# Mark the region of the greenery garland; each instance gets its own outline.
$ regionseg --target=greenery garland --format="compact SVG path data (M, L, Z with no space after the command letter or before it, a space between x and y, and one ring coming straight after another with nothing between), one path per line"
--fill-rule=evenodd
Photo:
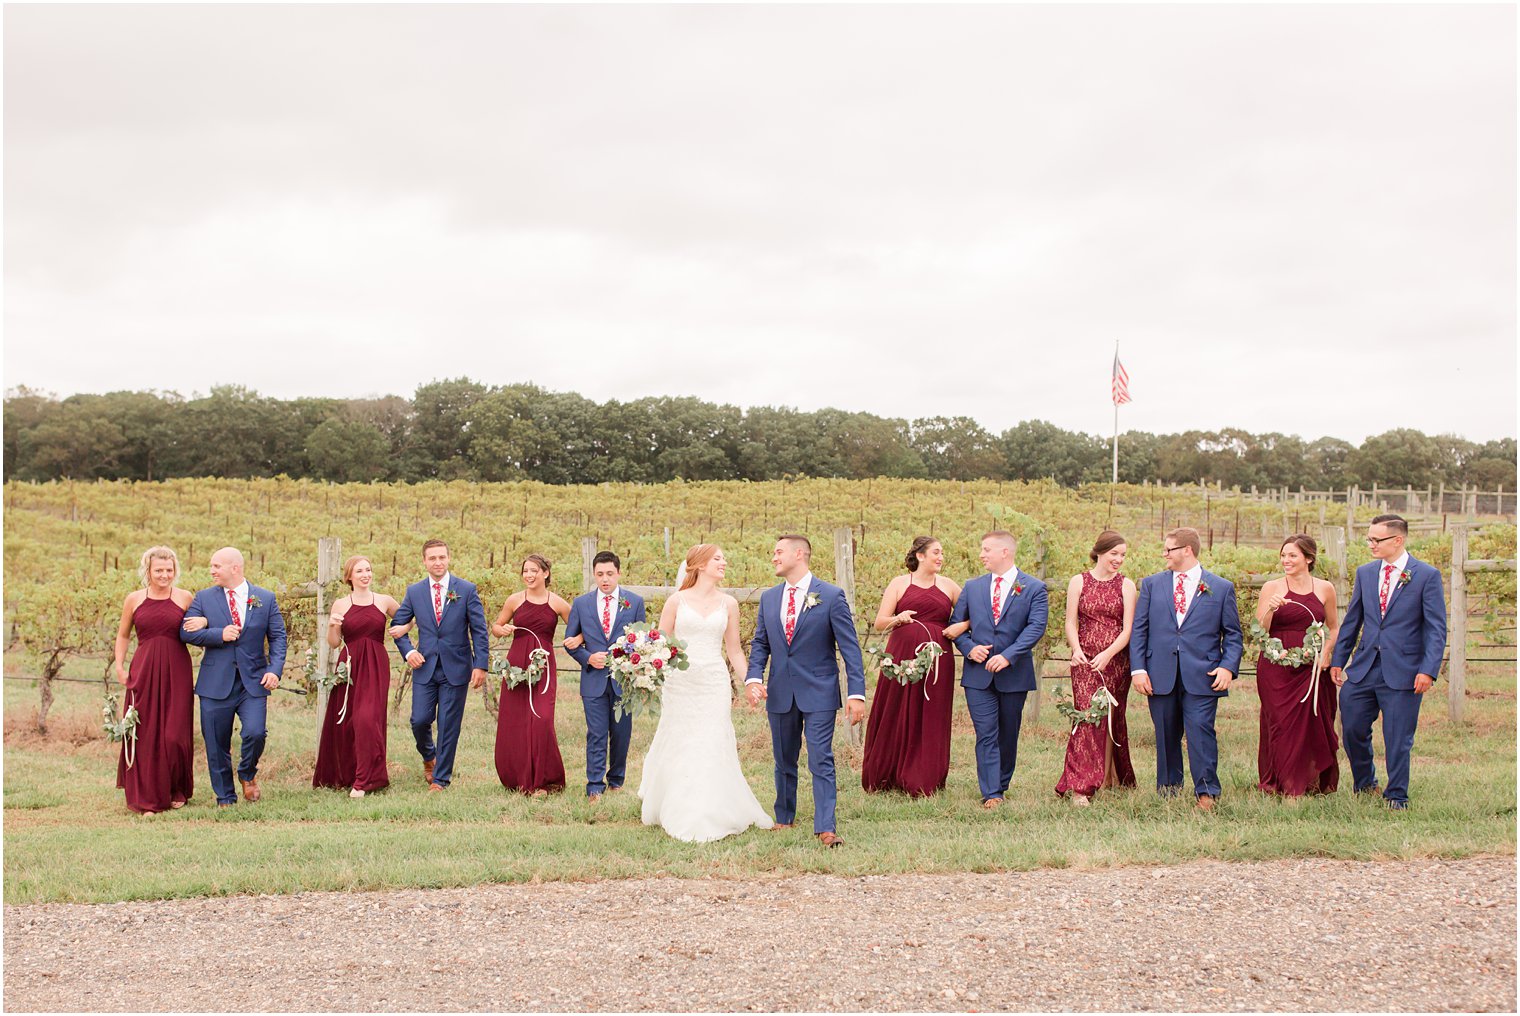
M1260 656L1277 665L1292 668L1311 665L1322 653L1327 637L1327 627L1323 621L1315 621L1306 629L1303 646L1286 649L1281 640L1273 636L1258 621L1253 619L1250 626L1252 641L1259 648Z
M931 639L921 644L911 658L896 661L888 654L885 646L867 648L866 652L879 658L880 677L893 680L904 686L924 681L934 669L939 658L943 655L944 651L936 642Z
M323 674L317 657L318 645L311 645L305 655L304 675L307 682L316 689L331 692L335 687L351 683L352 679L348 661L343 659L336 660L328 671Z
M547 668L549 656L548 650L536 648L530 651L527 668L520 668L509 664L505 653L492 654L490 668L490 673L501 676L503 689L509 690L526 683L532 685L542 678Z

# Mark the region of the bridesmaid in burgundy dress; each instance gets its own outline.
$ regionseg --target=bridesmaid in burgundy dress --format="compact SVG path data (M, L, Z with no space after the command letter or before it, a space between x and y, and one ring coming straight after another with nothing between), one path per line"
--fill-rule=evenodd
M1317 553L1317 543L1307 535L1290 536L1282 545L1279 558L1286 577L1268 581L1261 590L1257 619L1287 649L1302 647L1310 623L1323 620L1327 629L1317 696L1309 696L1313 675L1312 664L1291 668L1271 662L1262 656L1257 661L1257 688L1260 699L1259 790L1287 796L1334 792L1338 787L1338 739L1335 728L1336 689L1328 673L1339 624L1333 583L1311 576Z
M909 573L895 578L887 586L874 626L879 631L892 631L886 649L892 660L910 659L925 641L935 642L945 651L923 683L905 685L878 676L866 731L861 783L867 792L898 789L912 796L927 796L944 787L948 773L954 684L954 653L944 630L961 588L940 574L945 559L940 541L922 536L914 540L904 561Z
M1120 574L1128 548L1121 534L1107 531L1101 533L1089 555L1094 567L1070 579L1067 590L1065 632L1072 653L1071 672L1073 704L1080 710L1088 709L1099 686L1106 688L1119 703L1111 707L1111 722L1078 724L1069 737L1064 768L1055 790L1058 795L1070 794L1073 805L1086 806L1097 789L1117 785L1131 788L1137 784L1130 757L1125 713L1130 682L1128 650L1137 599L1136 583Z
M531 651L541 647L549 652L547 676L509 690L504 684L499 698L498 723L494 755L497 774L504 787L540 798L565 786L565 773L554 724L557 677L555 654L555 632L561 620L568 620L570 604L547 588L552 568L546 559L534 553L524 560L521 571L525 589L508 598L490 631L498 637L514 634L507 656L509 664L526 669Z
M390 683L390 667L384 639L389 620L399 607L395 598L372 591L373 571L370 560L362 556L352 556L344 563L343 578L353 592L335 603L330 613L327 640L330 647L343 647L338 659L348 661L351 683L335 687L330 694L320 738L312 786L350 790L350 797L363 798L367 792L388 787L387 748L387 707Z
M128 762L128 744L124 741L118 764L117 786L125 791L126 805L134 812L149 814L183 807L193 794L194 740L193 729L193 671L187 646L179 638L180 625L194 594L173 586L180 570L176 555L169 547L155 546L143 553L139 569L146 588L127 594L114 647L116 676L126 687L123 715L129 706L137 709L139 718L130 766ZM131 658L130 671L123 664L133 628L137 637L137 650Z

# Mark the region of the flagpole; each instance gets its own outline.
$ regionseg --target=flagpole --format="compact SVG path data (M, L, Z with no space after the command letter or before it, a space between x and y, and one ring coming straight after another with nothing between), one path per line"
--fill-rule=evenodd
M1114 403L1114 425L1112 463L1112 471L1108 512L1105 527L1111 529L1117 480L1118 452L1117 448L1118 436L1118 401L1116 397L1111 399ZM1118 364L1118 340L1115 342L1115 364Z

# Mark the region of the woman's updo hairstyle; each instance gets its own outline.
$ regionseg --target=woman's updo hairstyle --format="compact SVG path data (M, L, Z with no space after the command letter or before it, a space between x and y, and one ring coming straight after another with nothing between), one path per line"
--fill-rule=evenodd
M535 563L544 574L544 585L546 589L549 587L552 570L550 562L542 555L535 553L524 558L520 566L519 570L529 562Z
M918 554L926 552L928 548L938 543L938 539L928 536L919 536L913 540L905 558L905 566L908 572L912 573L916 572L919 565Z
M1096 564L1100 556L1110 551L1118 546L1127 544L1127 540L1117 531L1105 530L1098 537L1089 555L1091 563Z
M1306 559L1307 570L1312 573L1317 559L1317 542L1311 537L1306 534L1293 534L1283 541L1282 548L1290 544L1296 546Z

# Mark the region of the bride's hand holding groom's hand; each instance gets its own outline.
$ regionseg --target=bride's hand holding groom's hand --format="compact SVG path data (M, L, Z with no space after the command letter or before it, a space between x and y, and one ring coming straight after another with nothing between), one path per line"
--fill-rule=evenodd
M764 687L762 683L758 681L754 681L746 684L745 690L748 703L752 709L758 706L760 702L766 699L767 695Z

